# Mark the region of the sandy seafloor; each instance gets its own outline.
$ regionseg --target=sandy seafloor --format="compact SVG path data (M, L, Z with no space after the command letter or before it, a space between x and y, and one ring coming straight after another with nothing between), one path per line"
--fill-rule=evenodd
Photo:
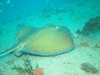
M48 10L41 13L36 14L32 14L28 16L26 16L22 18L18 18L14 20L8 21L10 22L5 22L0 24L0 52L2 52L14 46L15 37L17 33L23 26L27 25L35 27L42 27L46 25L51 24L63 26L66 26L74 36L78 34L76 34L77 29L79 29L81 30L82 28L89 19L98 16L100 16L100 10L99 6L100 6L99 0L97 0L90 2L88 1L84 3L79 3L75 2L66 4L58 7L57 9L55 8L51 10L48 9ZM39 68L43 68L43 71L44 75L100 75L100 47L98 48L94 49L94 47L97 43L100 46L100 34L97 35L93 37L82 37L76 36L78 37L73 37L75 48L73 51L56 56L46 57L37 56L33 55L29 55L28 57L30 61L31 61L33 68L36 66L36 62L38 64ZM22 75L15 70L11 69L14 65L19 65L23 67L23 59L26 58L27 58L27 55L22 55L24 56L18 57L14 56L14 54L11 54L1 59L0 60L0 75ZM93 65L98 71L98 72L94 74L86 72L80 68L82 63L89 63ZM85 47L79 44L83 42L86 42L90 45ZM61 11L58 11L59 10Z

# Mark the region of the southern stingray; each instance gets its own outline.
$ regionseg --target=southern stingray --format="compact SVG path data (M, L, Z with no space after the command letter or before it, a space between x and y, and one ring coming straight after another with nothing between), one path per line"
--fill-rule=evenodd
M34 55L48 56L57 55L67 52L72 51L70 50L74 49L73 41L70 35L70 33L69 29L66 28L68 27L63 26L51 25L47 25L43 27L38 29L33 29L35 28L31 27L28 26L19 31L17 35L16 34L16 38L17 44L12 47L4 52L0 54L0 57L10 53L12 52L16 54L15 55L19 56L23 53L36 54Z

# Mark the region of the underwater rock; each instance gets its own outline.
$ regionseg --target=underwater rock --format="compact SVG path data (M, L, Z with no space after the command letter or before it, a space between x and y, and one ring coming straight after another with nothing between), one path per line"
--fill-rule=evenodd
M95 17L97 18L90 18L90 20L86 22L84 27L82 29L80 34L84 36L90 36L95 34L96 33L100 32L100 16Z
M89 63L82 63L81 65L81 69L88 73L92 73L93 74L97 73L98 70L91 64Z
M31 54L35 55L34 54L38 55L47 56L62 54L63 53L68 52L74 49L73 41L71 37L71 35L69 29L66 28L68 27L63 26L51 25L47 25L37 30L29 35L27 34L30 34L31 30L30 32L30 29L28 33L26 33L26 29L23 29L25 30L20 32L19 30L20 33L17 34L17 37L21 36L18 34L22 34L23 36L19 37L22 39L20 40L21 39L16 39L18 42L16 45L4 52L0 54L0 56L2 56L13 51L14 51L14 53L18 56L19 56L23 53L27 53ZM26 37L23 37L24 35Z

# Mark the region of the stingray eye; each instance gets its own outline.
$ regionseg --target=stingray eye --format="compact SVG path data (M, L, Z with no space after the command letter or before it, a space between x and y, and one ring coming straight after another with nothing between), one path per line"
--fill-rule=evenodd
M59 29L58 25L57 27L56 25L56 29Z

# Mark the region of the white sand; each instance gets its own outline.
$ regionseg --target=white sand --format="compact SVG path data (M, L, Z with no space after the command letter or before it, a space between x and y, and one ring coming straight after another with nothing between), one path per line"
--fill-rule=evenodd
M54 14L55 12L53 9L52 12L48 12L43 13L33 14L32 15L21 18L19 18L15 20L7 22L0 24L0 33L1 31L0 38L0 52L2 52L8 49L14 45L14 42L16 34L24 25L29 25L37 27L41 27L46 25L49 24L53 24L57 25L64 26L68 27L73 35L76 35L76 33L75 33L77 29L82 29L82 28L85 24L90 18L93 18L97 16L100 16L100 12L99 5L100 7L100 2L97 2L96 0L92 2L86 1L88 2L83 3L83 5L81 4L83 6L78 6L75 4L80 4L75 0L74 0L75 2L64 5L57 8L59 9L63 9L66 7L67 12L63 12L56 14ZM77 37L73 37L74 42L75 46L75 49L72 51L71 52L56 56L48 57L32 56L28 56L32 63L33 69L36 65L36 63L38 64L40 68L43 68L44 75L100 75L100 48L94 50L93 47L94 46L97 44L100 46L100 37L99 33L97 36L90 38ZM10 69L15 65L19 65L23 67L23 63L22 59L27 57L26 55L20 56L22 57L17 57L12 54L0 59L0 75L22 75L20 74L14 70ZM98 69L98 73L95 74L89 73L86 72L81 69L81 64L83 63L89 63L93 65ZM86 42L90 45L86 47L83 47L79 44L82 42ZM51 15L48 15L49 14ZM46 16L47 15L49 16Z

